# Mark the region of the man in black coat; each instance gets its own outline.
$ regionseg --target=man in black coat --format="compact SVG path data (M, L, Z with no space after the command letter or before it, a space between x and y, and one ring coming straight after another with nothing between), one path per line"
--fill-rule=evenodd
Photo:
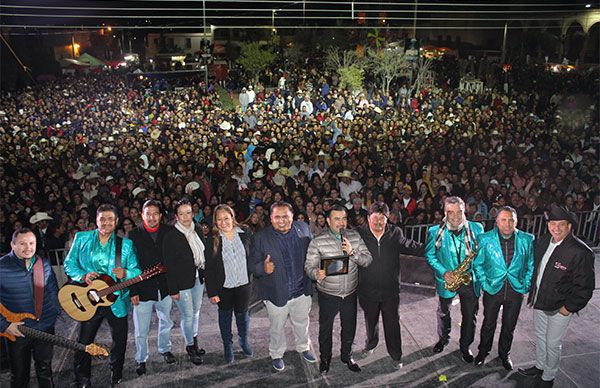
M135 338L136 350L135 357L137 375L143 375L146 371L146 362L148 358L148 337L153 307L156 312L159 321L158 332L158 349L168 364L172 364L176 361L171 349L170 333L173 326L173 322L170 317L172 305L172 299L169 293L165 274L161 274L134 285L130 289L131 300L133 307L133 318L135 330ZM161 223L162 217L161 202L154 200L147 200L142 207L142 215L143 225L131 230L128 237L133 241L137 254L139 266L144 270L163 262L161 256L163 239L166 234L173 226Z
M519 369L520 374L537 377L535 387L551 387L559 366L562 340L574 313L584 308L591 298L595 286L594 263L594 252L573 234L573 229L577 224L577 216L563 207L554 207L548 217L548 229L551 234L541 237L536 244L533 280L528 302L534 309L534 327L536 339L536 365L527 369Z
M364 311L367 335L365 351L370 352L375 349L379 341L378 330L378 321L381 313L387 349L397 368L402 368L401 334L399 320L399 279L400 265L399 254L405 254L423 256L422 245L405 237L401 229L388 223L389 209L385 203L377 202L370 206L368 213L368 223L357 229L360 234L373 258L371 265L367 267L359 267L358 293L360 306Z

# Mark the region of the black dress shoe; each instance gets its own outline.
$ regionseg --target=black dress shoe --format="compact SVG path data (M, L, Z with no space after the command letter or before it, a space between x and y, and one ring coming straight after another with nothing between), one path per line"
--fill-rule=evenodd
M513 370L513 365L512 361L509 356L507 357L500 357L500 359L504 368L509 371Z
M174 355L169 351L161 354L167 364L172 364L176 362L176 359Z
M141 363L137 363L136 370L137 375L140 376L146 373L146 363L144 362L139 362Z
M448 345L449 341L447 340L441 339L434 345L433 350L434 353L438 353L442 352L445 346Z
M319 369L321 374L324 374L329 372L330 366L330 362L326 361L321 361L319 365Z
M196 348L192 345L188 346L186 346L186 351L188 354L190 361L195 365L201 365L203 362L202 356L197 352L197 348Z
M359 365L355 363L355 362L352 357L349 358L340 360L347 365L348 369L354 372L361 372L361 369Z
M462 359L467 363L472 363L474 359L474 357L471 351L469 350L465 351L467 352L463 351L462 354Z
M474 361L474 365L479 366L481 366L485 364L485 360L486 356L481 355L483 354L479 354L475 357Z
M122 379L122 375L119 373L112 373L111 371L111 387L114 387L120 384Z
M518 369L518 373L524 376L540 376L543 374L543 370L539 369L535 366L532 366L532 367L524 369L525 368L520 368Z
M542 379L541 376L537 376L537 378L535 384L534 383L533 388L550 388L553 386L553 382L554 380L547 381Z

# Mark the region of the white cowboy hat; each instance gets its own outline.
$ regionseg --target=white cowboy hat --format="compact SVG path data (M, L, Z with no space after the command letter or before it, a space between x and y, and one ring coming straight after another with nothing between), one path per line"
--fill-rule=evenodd
M137 188L133 189L132 194L134 198L139 194L146 191L145 189L140 187L135 187Z
M200 188L200 184L198 182L194 181L190 182L185 186L184 192L186 193L190 193Z
M219 125L220 129L221 129L225 131L229 131L232 127L232 126L228 121L224 121Z
M252 174L255 179L260 179L264 177L265 175L264 170L261 168L260 168Z
M83 172L82 171L78 171L72 175L72 178L76 180L80 180L81 179L85 176Z
M278 173L273 176L273 183L277 186L283 186L285 183L285 177L283 176Z
M278 170L279 168L279 162L276 160L274 160L270 165L269 163L268 168L272 170Z
M149 165L149 163L147 155L143 154L138 158L142 160L141 167L144 169L148 169Z
M91 180L100 178L99 174L96 172L94 171L90 173L86 178L87 180Z
M266 160L270 162L272 154L276 151L275 150L274 148L270 148L266 150L265 155Z
M46 221L50 221L54 219L45 212L37 212L31 217L29 221L31 224L35 224L41 221L48 220Z
M343 178L351 178L351 171L347 170L344 170L343 172L337 174L338 177Z

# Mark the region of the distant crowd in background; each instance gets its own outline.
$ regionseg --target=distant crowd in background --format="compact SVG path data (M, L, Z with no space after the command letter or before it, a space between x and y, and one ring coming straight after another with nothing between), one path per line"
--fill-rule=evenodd
M185 196L191 201L195 220L208 233L213 224L213 208L223 202L235 209L238 220L255 232L269 223L268 210L273 201L287 200L293 205L295 218L306 222L315 236L326 226L325 212L335 203L348 207L350 226L365 224L368 206L383 200L391 209L389 221L400 226L441 223L444 202L449 194L465 199L469 220L493 220L499 207L512 205L520 217L534 217L558 203L575 212L600 210L600 130L598 122L598 81L592 73L553 75L530 67L512 68L510 94L492 88L476 95L462 93L456 87L457 63L451 61L437 68L437 84L409 94L410 87L404 78L393 84L389 94L381 93L368 78L363 92L355 93L338 88L338 77L324 71L320 61L311 57L303 68L268 69L255 84L236 76L225 82L239 106L235 111L225 110L213 84L206 90L199 77L176 81L105 74L77 76L46 82L15 92L1 92L0 101L0 252L8 252L11 233L22 225L36 229L39 250L69 248L75 232L95 228L95 211L101 203L114 203L120 211L119 233L124 236L141 221L141 206L147 198L161 201L167 222L174 219L174 204Z

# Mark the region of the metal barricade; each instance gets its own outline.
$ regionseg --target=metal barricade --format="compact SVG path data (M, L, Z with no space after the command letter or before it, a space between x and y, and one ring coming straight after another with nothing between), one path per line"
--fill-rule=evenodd
M64 270L64 260L67 253L66 249L62 249L50 250L48 252L48 258L50 261L56 277L59 288L67 282L68 278Z

